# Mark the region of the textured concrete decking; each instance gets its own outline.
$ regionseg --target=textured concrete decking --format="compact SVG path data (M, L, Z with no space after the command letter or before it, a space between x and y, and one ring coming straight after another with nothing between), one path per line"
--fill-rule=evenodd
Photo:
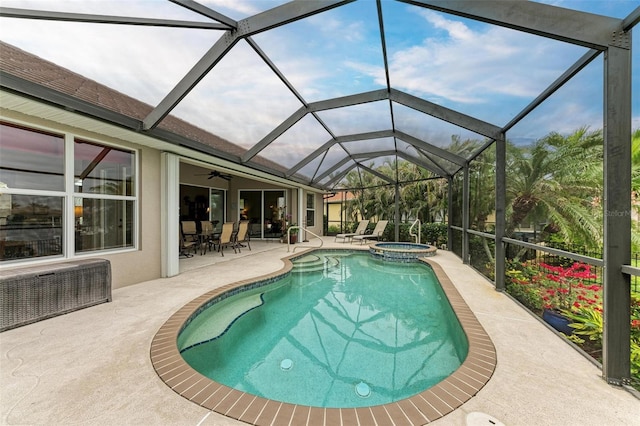
M244 250L239 255L210 253L182 261L181 276L151 281L113 291L113 302L0 333L0 424L41 425L236 425L245 424L212 412L181 397L161 381L151 365L150 346L155 333L170 316L188 302L208 291L232 282L275 271L282 267L281 258L288 255L285 244L252 242L252 251ZM439 425L465 425L479 413L487 413L506 425L639 425L640 401L624 390L607 385L601 378L599 369L503 294L495 292L490 284L451 253L440 251L432 259L441 265L491 338L496 348L498 361L494 375L480 392L460 408L433 423ZM326 238L326 246L349 246ZM394 419L399 426L404 419Z

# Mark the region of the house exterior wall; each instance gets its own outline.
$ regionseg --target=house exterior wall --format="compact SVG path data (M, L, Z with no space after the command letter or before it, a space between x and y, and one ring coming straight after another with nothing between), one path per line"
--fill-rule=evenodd
M342 208L342 202L329 202L328 205L328 226L331 227L339 227L337 228L343 227L347 224L345 211Z
M137 191L138 207L135 214L137 247L132 248L114 249L83 253L68 253L66 257L50 256L2 262L0 268L18 268L36 265L57 264L75 259L88 258L98 258L110 260L112 272L112 288L116 289L162 277L162 206L161 202L162 180L161 150L151 146L138 144L126 139L128 131L117 132L120 137L109 136L107 131L97 132L21 113L3 108L0 112L0 120L29 129L44 131L90 141L103 145L136 151L138 173L136 185ZM217 178L211 180L199 175L208 171L206 166L198 166L180 161L180 184L227 189L227 220L238 221L238 191L244 189L253 189L257 190L272 189L284 190L286 194L288 210L292 214L293 222L298 222L299 196L298 188L291 186L287 188L281 184L258 181L236 175L229 181ZM308 228L316 234L322 235L323 201L321 193L313 192L315 203L315 226ZM303 193L302 208L306 209L306 189ZM169 234L166 241L174 241ZM67 211L64 215L74 214ZM304 210L301 217L304 221Z
M0 120L28 128L66 135L107 145L112 145L137 151L138 180L137 185L138 202L137 223L138 248L109 251L99 251L83 254L70 254L65 258L36 258L28 261L10 262L0 265L3 268L14 267L18 268L32 265L53 264L81 258L102 258L111 261L112 279L112 288L116 289L160 277L161 272L160 253L161 236L159 231L160 225L160 151L131 143L126 140L110 137L73 127L3 109L0 113Z

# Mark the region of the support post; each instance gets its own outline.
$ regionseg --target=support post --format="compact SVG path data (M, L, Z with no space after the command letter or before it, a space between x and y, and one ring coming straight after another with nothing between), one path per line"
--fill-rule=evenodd
M395 187L395 237L395 241L399 241L399 225L400 221L399 204L399 186L396 182Z
M462 260L464 264L470 264L469 241L469 235L468 231L469 225L469 176L469 164L468 162L464 165L463 174L462 208Z
M297 191L297 224L302 227L306 226L305 219L305 212L306 212L304 204L305 203L304 192L303 188L299 187ZM302 229L299 230L300 238L300 242L306 238L306 233L304 238L301 233Z
M179 157L171 153L162 153L161 158L161 207L160 211L161 219L161 275L164 277L171 277L179 274L179 207L180 203L179 196Z
M449 251L453 251L453 230L451 226L453 224L451 223L453 216L453 203L454 199L453 194L453 187L454 183L453 176L449 176L447 180L448 182L448 190L447 194L448 198L447 209L447 248Z
M608 383L620 385L629 382L630 374L630 276L621 272L621 265L630 264L631 258L631 92L631 54L629 40L626 47L610 46L605 53L604 64L604 263L603 307L604 311L603 350L602 376Z
M506 220L506 137L503 132L501 140L496 141L495 195L495 209L496 213L495 232L495 288L498 291L505 291L505 274L506 252L503 240L505 234Z

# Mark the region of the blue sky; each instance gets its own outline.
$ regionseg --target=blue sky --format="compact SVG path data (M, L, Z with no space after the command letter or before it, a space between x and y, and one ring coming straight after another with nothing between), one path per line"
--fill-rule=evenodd
M392 87L502 127L587 50L583 48L387 0L382 4ZM134 27L20 20L0 18L0 39L155 106L221 35L219 31ZM363 0L254 36L255 40L308 103L386 87L375 1ZM302 105L274 75L248 44L241 41L199 84L172 113L244 147L251 147ZM583 126L602 128L602 60L601 56L506 135L512 140L531 141L553 131L567 133ZM39 8L73 12L199 20L206 19L164 0L133 1L81 0L34 1L2 0L3 7ZM263 152L288 167L331 137L314 118L304 118ZM390 128L388 101L319 113L337 135ZM482 139L477 135L419 114L408 108L394 104L395 127L439 146L448 144L452 135ZM639 3L631 0L550 1L545 3L621 18L627 16ZM203 0L199 2L232 18L241 19L285 2L266 0ZM633 56L633 87L640 87L640 48ZM633 128L640 128L640 96L635 89L633 100ZM633 38L635 46L640 46L638 27ZM388 141L370 142L383 148Z

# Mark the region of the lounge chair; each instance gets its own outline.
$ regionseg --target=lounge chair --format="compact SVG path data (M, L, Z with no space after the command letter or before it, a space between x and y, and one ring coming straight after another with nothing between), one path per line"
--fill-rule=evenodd
M343 243L344 242L348 240L351 240L352 237L359 235L364 235L368 225L369 221L370 220L361 220L358 225L356 230L352 233L341 233L336 235L334 240L336 243L338 238L342 239Z
M236 245L239 252L241 247L245 247L240 243L245 243L251 251L250 242L249 221L245 220L239 223L237 235L236 240Z
M373 239L378 240L381 238L388 223L388 220L381 220L377 222L377 223L371 234L357 235L352 237L352 241L359 241L362 245L366 240Z

